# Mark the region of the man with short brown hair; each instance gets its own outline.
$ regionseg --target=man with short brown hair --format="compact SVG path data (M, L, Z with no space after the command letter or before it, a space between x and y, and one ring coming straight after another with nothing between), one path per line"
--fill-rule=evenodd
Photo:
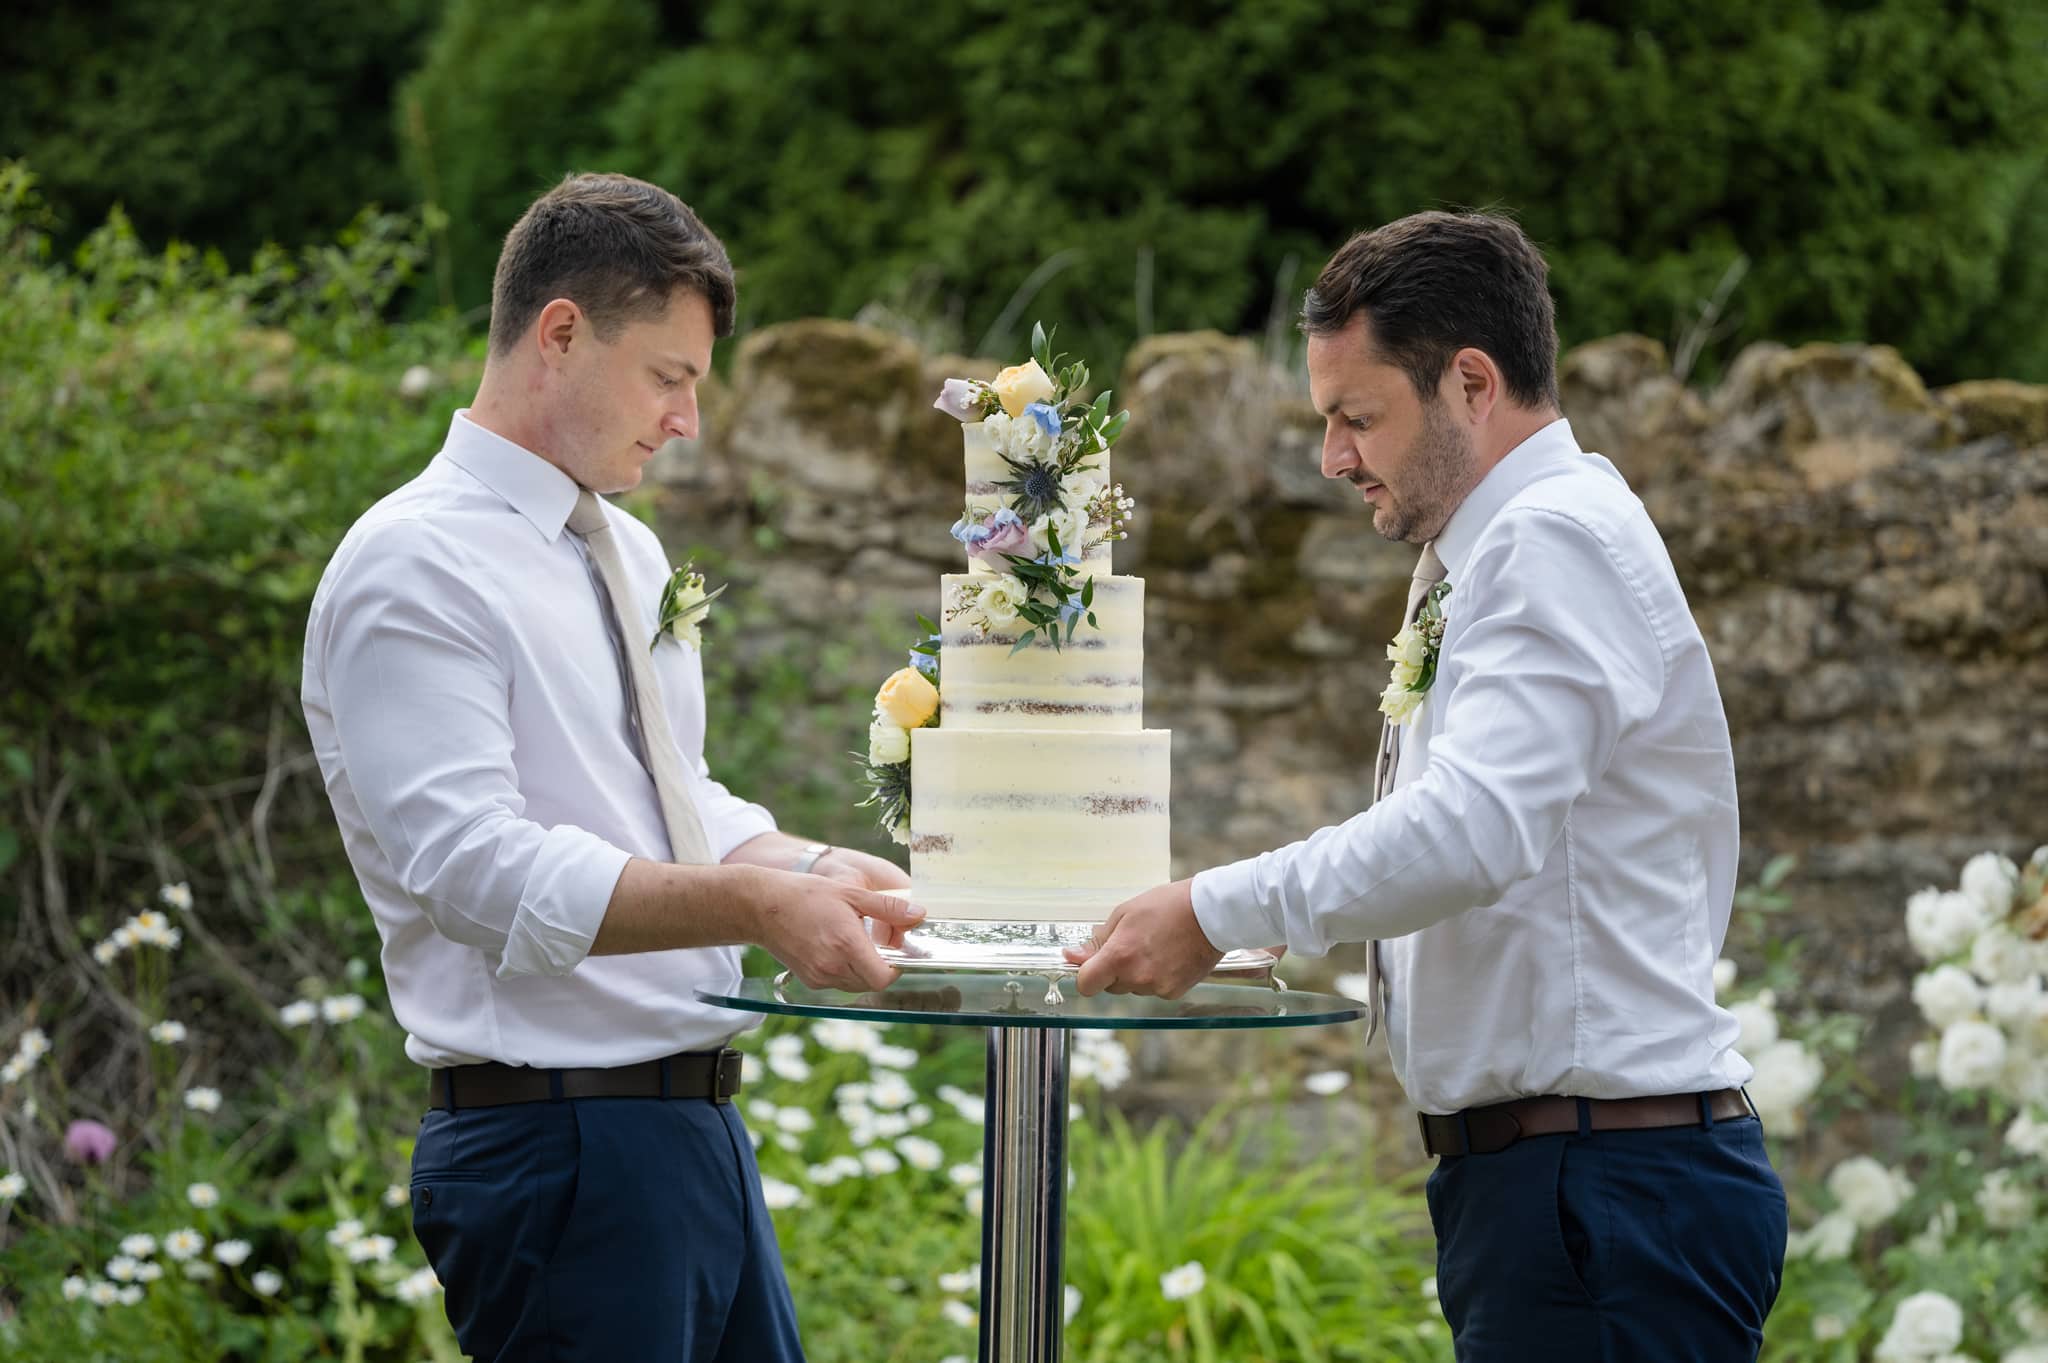
M1079 988L1179 995L1230 949L1276 942L1314 956L1338 942L1370 942L1372 1021L1384 1011L1395 1073L1421 1112L1425 1148L1440 1159L1427 1187L1439 1254L1438 1290L1461 1363L1645 1363L1755 1359L1780 1281L1787 1205L1742 1086L1753 1071L1734 1048L1738 1022L1714 1001L1712 973L1733 905L1738 827L1730 740L1710 659L1656 527L1612 464L1580 449L1558 407L1555 328L1542 255L1511 220L1488 214L1422 213L1354 237L1328 263L1303 307L1312 400L1326 422L1321 472L1356 486L1381 536L1422 546L1404 628L1391 645L1373 806L1302 841L1147 892L1118 907L1085 957Z
M811 986L872 989L892 979L866 928L898 933L917 913L880 890L908 884L891 862L778 833L771 816L713 779L701 756L708 719L698 646L659 614L673 572L655 535L602 497L631 489L663 442L697 435L696 387L733 320L734 280L723 246L673 193L620 175L577 175L542 196L510 231L498 264L488 363L472 406L454 415L445 446L420 475L369 509L335 551L311 607L302 691L308 725L349 856L379 928L392 1008L432 1082L412 1161L412 1215L464 1350L479 1360L690 1360L700 1363L793 1363L802 1349L747 1130L732 1103L740 1067L728 1044L749 1018L699 1003L695 991L737 986L742 943L765 946Z

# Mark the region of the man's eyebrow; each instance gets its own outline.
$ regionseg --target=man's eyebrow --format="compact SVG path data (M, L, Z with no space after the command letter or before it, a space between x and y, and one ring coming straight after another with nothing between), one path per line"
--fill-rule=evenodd
M658 358L665 366L673 368L681 368L694 378L702 378L702 373L698 366L689 360L672 356L659 356Z

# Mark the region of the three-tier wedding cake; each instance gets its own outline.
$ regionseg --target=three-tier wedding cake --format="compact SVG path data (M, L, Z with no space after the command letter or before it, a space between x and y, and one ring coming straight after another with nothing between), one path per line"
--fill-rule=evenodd
M1032 361L1004 370L992 384L950 380L936 405L963 421L966 509L952 530L967 552L966 571L942 576L940 621L913 647L912 664L890 678L877 698L867 771L885 828L911 848L912 899L933 919L1099 922L1120 902L1169 878L1170 731L1143 727L1143 580L1111 572L1111 545L1123 536L1133 505L1110 477L1110 450L1128 416L1108 412L1108 394L1085 402L1086 367L1061 364L1042 332L1035 332Z

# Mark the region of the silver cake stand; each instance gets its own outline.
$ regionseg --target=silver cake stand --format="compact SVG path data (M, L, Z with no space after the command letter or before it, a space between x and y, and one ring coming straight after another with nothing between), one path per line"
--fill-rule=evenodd
M901 946L880 946L877 951L887 963L907 973L968 973L1040 977L1047 981L1046 1003L1053 1006L1065 1001L1059 983L1080 970L1063 955L1067 949L1085 946L1093 940L1094 924L1086 922L1008 922L983 920L929 919L906 933ZM1287 987L1273 972L1279 958L1263 949L1236 949L1224 955L1210 977L1222 981L1263 982L1278 992Z

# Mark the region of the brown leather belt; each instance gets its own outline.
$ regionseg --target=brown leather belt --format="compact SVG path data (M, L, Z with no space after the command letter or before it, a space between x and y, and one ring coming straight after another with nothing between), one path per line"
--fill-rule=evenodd
M728 1048L717 1051L688 1052L620 1067L549 1069L512 1066L492 1062L435 1069L430 1076L430 1107L445 1110L571 1099L627 1097L670 1099L706 1099L722 1105L741 1088L742 1058L739 1051Z
M1741 1090L1731 1089L1708 1093L1680 1094L1604 1100L1556 1096L1534 1097L1474 1108L1452 1115L1417 1114L1426 1153L1440 1157L1495 1153L1525 1137L1572 1132L1651 1129L1698 1125L1753 1116L1754 1110Z

